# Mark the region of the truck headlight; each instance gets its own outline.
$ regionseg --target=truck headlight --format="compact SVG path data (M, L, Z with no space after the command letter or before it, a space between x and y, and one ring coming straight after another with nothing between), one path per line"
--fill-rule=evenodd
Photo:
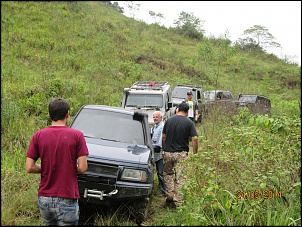
M147 176L146 172L142 170L128 169L124 169L123 173L122 174L121 179L126 180L137 181L146 182L147 178Z

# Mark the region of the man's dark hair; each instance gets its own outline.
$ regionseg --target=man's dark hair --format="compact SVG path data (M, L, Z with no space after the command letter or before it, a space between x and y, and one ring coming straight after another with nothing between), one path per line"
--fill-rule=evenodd
M178 107L178 111L181 111L187 113L189 109L189 107L187 103L183 102L179 104Z
M54 98L49 104L49 114L52 121L54 121L63 120L70 109L70 104L65 99L61 98Z

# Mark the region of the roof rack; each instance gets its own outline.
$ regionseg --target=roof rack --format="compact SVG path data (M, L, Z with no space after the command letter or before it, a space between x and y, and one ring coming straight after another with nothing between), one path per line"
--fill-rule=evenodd
M163 90L163 86L168 85L168 82L164 82L148 81L141 81L134 83L131 88L132 89L139 89L144 90L148 89L153 90Z
M179 84L176 86L181 86L192 87L196 87L201 88L201 86L199 85L195 85L183 84Z

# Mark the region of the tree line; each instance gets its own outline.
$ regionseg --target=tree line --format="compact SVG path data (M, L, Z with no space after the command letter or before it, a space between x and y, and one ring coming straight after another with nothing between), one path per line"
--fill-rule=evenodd
M269 31L269 29L264 26L259 25L255 25L250 28L246 29L236 43L240 46L242 50L249 51L261 51L265 52L266 49L274 47L277 48L281 47L281 45L275 41L276 39ZM174 20L173 24L175 25L175 28L180 34L188 37L194 39L202 40L205 32L204 28L204 21L197 17L192 13L183 11L178 14L178 19ZM129 11L132 18L135 19L135 15L140 9L140 4L132 1L125 1L124 5L126 6ZM155 12L150 10L149 14L152 18L154 20L154 24L160 25L161 19L164 19L164 14L159 12ZM118 2L103 1L107 6L111 7L120 13L125 14L124 7L120 6Z

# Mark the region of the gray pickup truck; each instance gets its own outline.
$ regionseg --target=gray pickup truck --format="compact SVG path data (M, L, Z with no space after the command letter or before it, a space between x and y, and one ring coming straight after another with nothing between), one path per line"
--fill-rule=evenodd
M204 92L204 100L202 110L205 116L210 114L213 111L219 110L232 115L237 114L240 108L247 107L252 114L257 114L255 113L264 114L270 114L271 107L271 103L269 98L263 95L253 94L239 94L237 99L235 99L230 91L222 90L210 90Z
M178 84L179 85L175 86L172 92L172 95L173 105L176 106L187 99L187 92L190 91L192 92L193 97L192 97L198 104L199 113L199 117L197 120L197 122L201 122L202 116L202 106L203 100L204 94L203 96L203 91L200 85L179 84Z
M210 116L213 112L214 111L223 111L223 113L226 113L231 115L236 113L236 109L235 100L231 92L226 90L206 90L208 91L204 91L204 100L202 104L202 111L205 117Z

